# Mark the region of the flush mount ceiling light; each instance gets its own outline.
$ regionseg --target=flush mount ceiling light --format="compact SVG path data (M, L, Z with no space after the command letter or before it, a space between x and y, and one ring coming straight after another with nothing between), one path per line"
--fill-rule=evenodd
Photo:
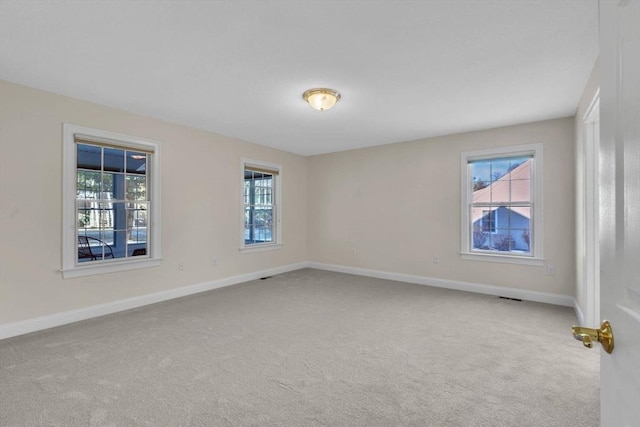
M340 93L336 90L325 88L314 88L304 92L303 97L309 104L313 108L320 111L324 111L332 108L337 102L341 97Z

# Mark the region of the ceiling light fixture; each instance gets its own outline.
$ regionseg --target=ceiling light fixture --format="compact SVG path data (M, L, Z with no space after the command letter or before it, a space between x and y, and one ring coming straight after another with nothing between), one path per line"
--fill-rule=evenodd
M336 90L325 88L314 88L304 92L303 97L309 104L313 108L320 111L324 111L333 108L334 106L341 97L340 93Z

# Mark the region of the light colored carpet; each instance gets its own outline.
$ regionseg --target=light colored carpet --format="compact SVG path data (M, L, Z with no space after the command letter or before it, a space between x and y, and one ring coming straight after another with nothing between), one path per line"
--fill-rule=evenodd
M571 337L570 328L576 321L572 309L316 270L306 269L159 304L15 338L0 342L0 423L4 426L487 426L599 426L598 351L585 349Z

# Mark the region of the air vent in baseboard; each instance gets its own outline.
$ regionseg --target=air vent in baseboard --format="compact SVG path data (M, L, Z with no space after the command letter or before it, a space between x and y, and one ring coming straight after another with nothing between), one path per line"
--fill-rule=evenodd
M521 302L522 301L521 299L505 297L501 296L498 298L503 299L515 301Z

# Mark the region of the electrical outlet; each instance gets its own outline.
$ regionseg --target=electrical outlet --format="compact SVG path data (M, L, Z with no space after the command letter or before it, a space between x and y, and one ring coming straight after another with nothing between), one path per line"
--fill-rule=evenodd
M178 267L179 271L183 271L185 267L183 262L181 260L178 264Z
M434 255L433 258L433 263L435 264L439 264L439 257L438 255Z
M354 246L354 248L352 248L352 253L354 256L357 255L357 250Z
M213 266L217 266L217 257L213 256L212 259L212 264Z
M554 265L552 264L547 264L546 267L546 275L548 275L552 276L556 274L556 269Z

